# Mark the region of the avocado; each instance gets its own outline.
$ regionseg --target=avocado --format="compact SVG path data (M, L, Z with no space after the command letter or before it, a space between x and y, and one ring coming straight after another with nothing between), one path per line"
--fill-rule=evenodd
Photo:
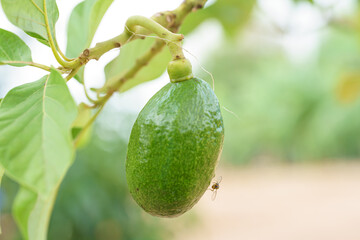
M138 115L131 132L128 146L126 164L126 177L130 192L135 201L147 212L152 215L162 217L176 217L186 212L196 204L207 189L214 175L215 170L222 148L224 136L224 127L218 100L214 92L206 82L198 78L193 78L189 80L167 84L152 97Z

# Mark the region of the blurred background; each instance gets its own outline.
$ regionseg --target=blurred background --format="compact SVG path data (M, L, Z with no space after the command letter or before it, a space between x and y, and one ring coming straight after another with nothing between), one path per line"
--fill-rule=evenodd
M159 219L146 214L133 201L127 189L124 167L128 137L138 113L152 95L169 81L166 73L156 80L142 84L126 92L113 97L93 127L90 137L77 153L76 160L62 184L52 217L49 234L49 240L188 239L301 240L360 240L360 53L360 0L210 0L204 9L188 17L181 30L186 36L184 47L197 75L213 85L221 104L226 129L223 154L216 173L222 180L215 201L211 201L212 192L208 191L191 211L175 219ZM154 0L150 2L142 0L127 1L115 0L99 27L93 43L111 38L122 30L127 17L137 14L149 16L159 11L174 9L181 1ZM11 216L11 205L17 185L5 177L1 189L1 221L3 232L0 239L7 240L21 239ZM37 69L0 66L0 99L14 86L39 79L45 73ZM0 10L0 27L15 32L31 46L34 62L57 65L48 49L11 25ZM120 52L115 49L102 57L99 62L90 62L85 74L88 87L100 87L105 81L103 67ZM57 1L60 13L57 29L58 41L63 50L66 45L66 27L71 11L80 1ZM77 102L86 101L77 82L73 80L68 83Z

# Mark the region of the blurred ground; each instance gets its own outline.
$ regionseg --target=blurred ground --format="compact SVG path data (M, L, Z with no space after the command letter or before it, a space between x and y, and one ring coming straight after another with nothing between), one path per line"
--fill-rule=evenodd
M193 228L189 228L177 235L175 239L208 240L231 240L235 239L250 240L360 240L360 163L343 163L330 163L318 165L300 165L249 167L241 169L220 169L217 174L223 178L215 201L211 201L211 191L206 193L194 210L201 218L201 225Z

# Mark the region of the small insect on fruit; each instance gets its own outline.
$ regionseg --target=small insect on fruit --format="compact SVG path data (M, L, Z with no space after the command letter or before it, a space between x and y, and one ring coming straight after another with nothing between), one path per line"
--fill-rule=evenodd
M214 181L211 187L211 188L208 189L211 190L213 193L211 199L214 201L216 197L217 193L217 191L220 187L220 183L222 179L221 175L216 181Z

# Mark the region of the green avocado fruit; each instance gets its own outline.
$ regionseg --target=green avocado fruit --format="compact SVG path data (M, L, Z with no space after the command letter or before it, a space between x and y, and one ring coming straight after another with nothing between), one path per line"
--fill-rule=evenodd
M126 170L126 177L130 192L136 202L147 212L154 216L167 217L176 217L186 212L196 204L207 189L214 175L215 170L222 148L224 136L224 127L218 100L214 92L206 82L196 77L189 80L167 84L151 98L139 114L132 129L127 151Z

